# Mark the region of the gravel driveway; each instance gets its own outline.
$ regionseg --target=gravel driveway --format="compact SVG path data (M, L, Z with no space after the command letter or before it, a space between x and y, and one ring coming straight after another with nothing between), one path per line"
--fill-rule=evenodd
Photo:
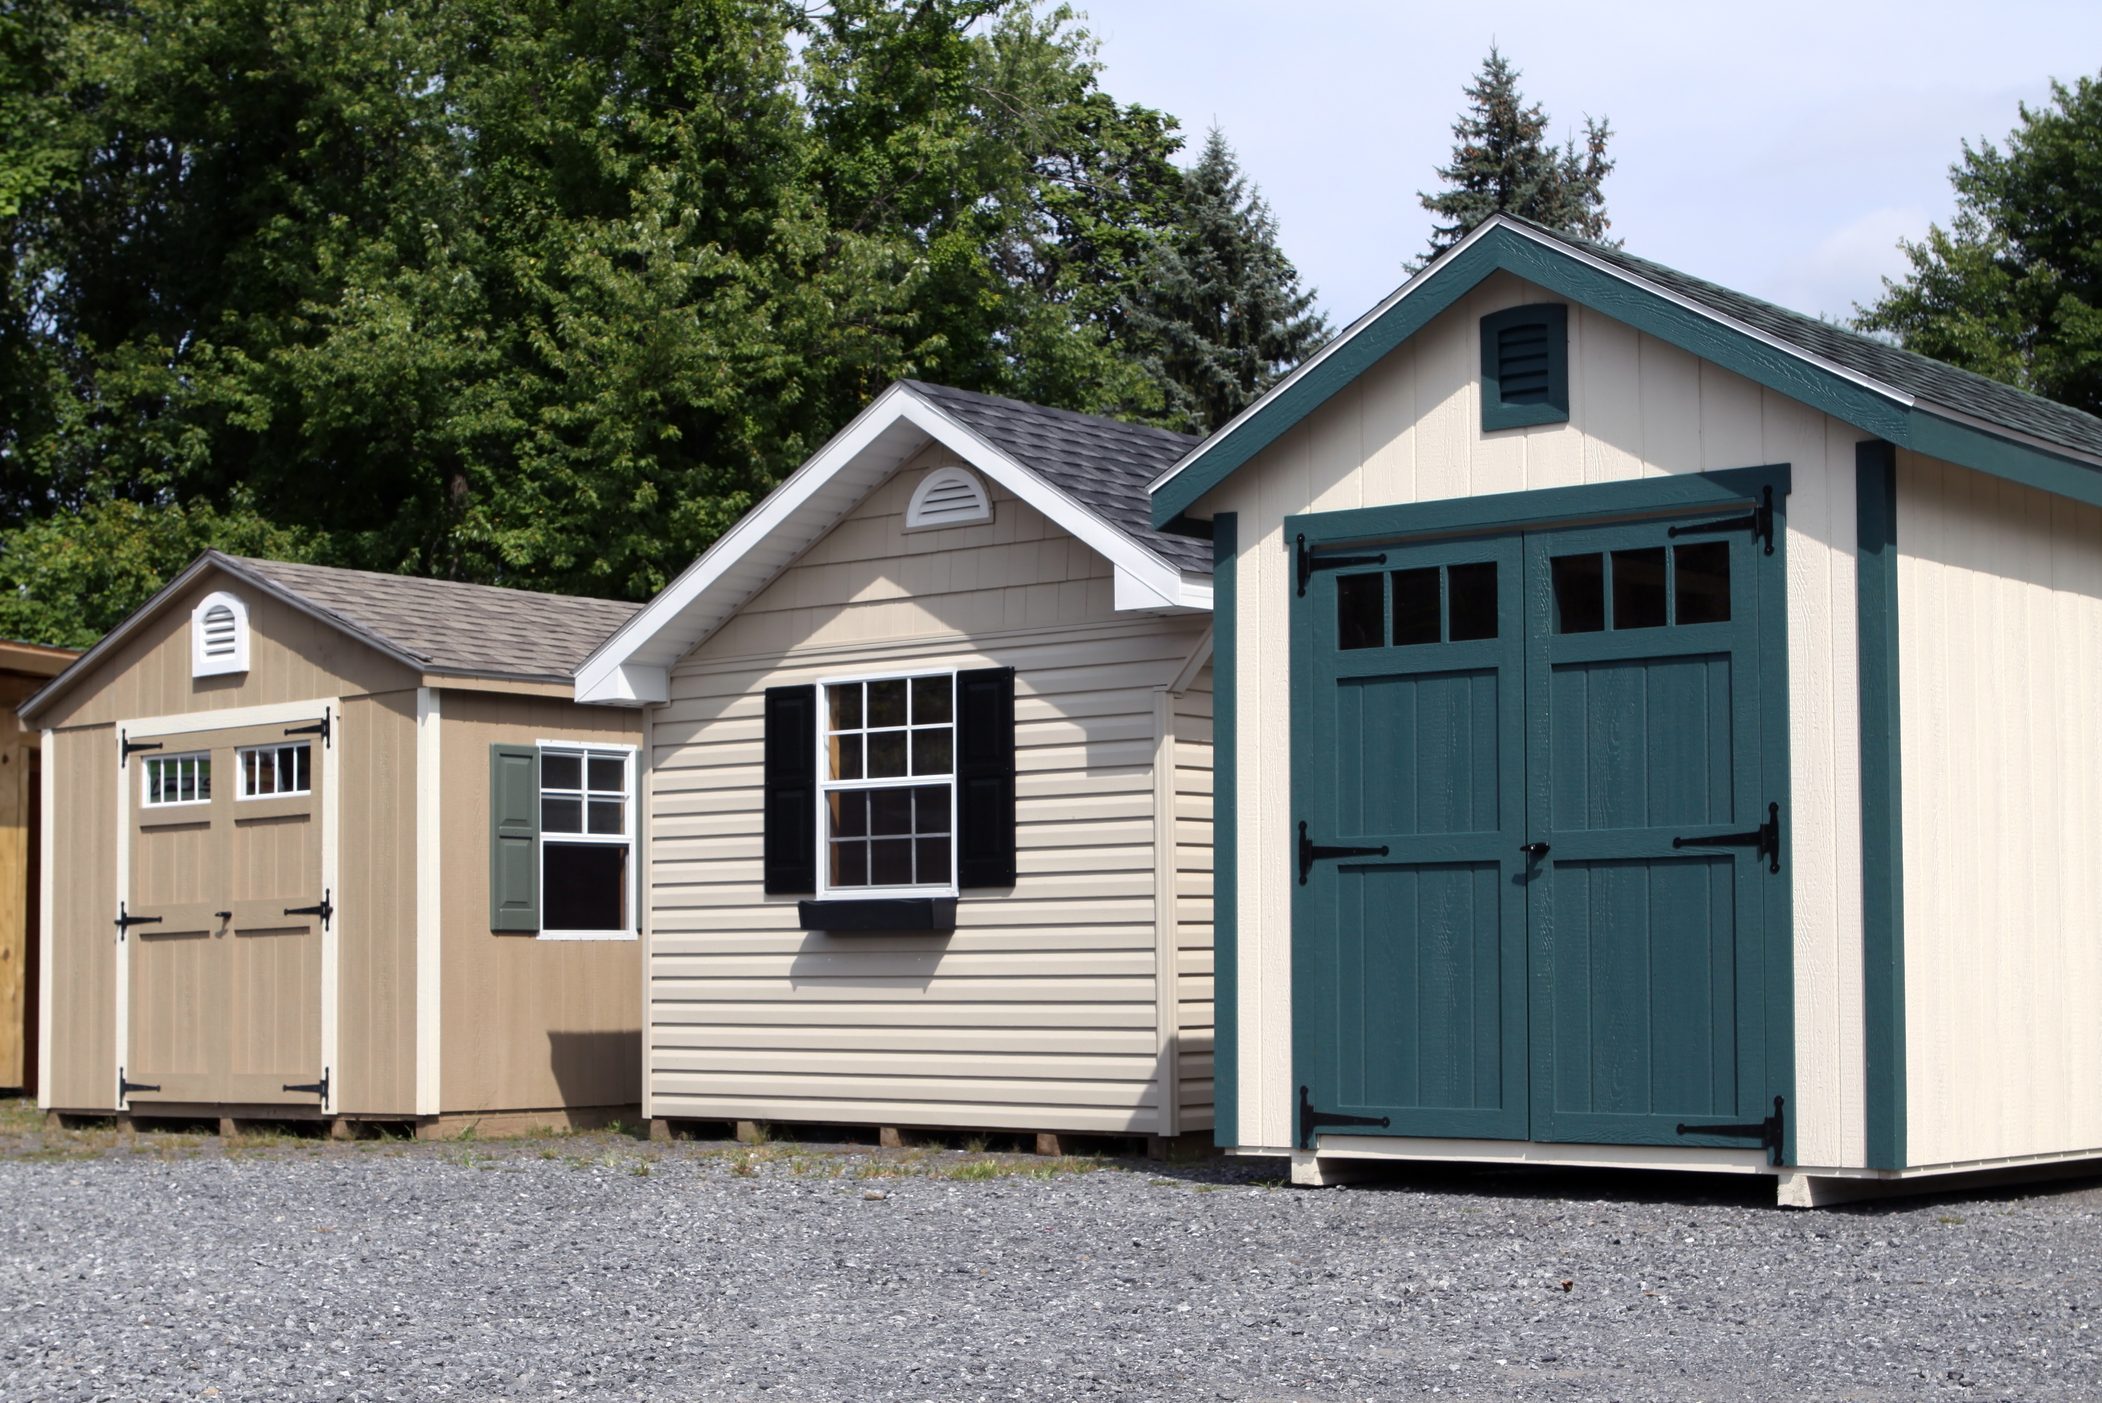
M224 1145L213 1139L21 1150L0 1161L0 1394L8 1398L1289 1399L1918 1399L2092 1399L2102 1395L2102 1189L2090 1187L1814 1213L1779 1212L1754 1186L1670 1177L1451 1174L1347 1190L1291 1190L1269 1165L1107 1166L974 1156L659 1145L601 1136L496 1144Z

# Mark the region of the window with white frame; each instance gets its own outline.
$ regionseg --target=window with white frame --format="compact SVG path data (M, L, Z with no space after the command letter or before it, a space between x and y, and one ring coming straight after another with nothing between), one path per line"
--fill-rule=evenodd
M146 807L155 808L208 804L212 797L212 759L208 751L147 757L141 774L144 788L143 802Z
M540 825L543 911L541 929L544 934L591 935L624 935L632 932L632 753L625 750L543 745L540 751Z
M239 798L243 800L306 795L311 793L310 742L299 742L244 748L237 752L240 782Z
M824 683L819 767L822 783L821 892L876 890L953 893L955 889L955 677L946 673L847 680Z

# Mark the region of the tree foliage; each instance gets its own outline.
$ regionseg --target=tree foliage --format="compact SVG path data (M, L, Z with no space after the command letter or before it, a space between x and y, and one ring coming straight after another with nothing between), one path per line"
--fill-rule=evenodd
M1958 209L1948 228L1931 225L1924 240L1902 243L1911 271L1901 280L1885 280L1883 295L1872 307L1857 308L1859 328L1893 335L1907 348L2096 414L2102 414L2102 83L2083 77L2070 87L2053 82L2051 103L2039 110L2020 106L2020 123L2001 150L1989 142L1963 143L1961 160L1949 171Z
M1437 194L1419 193L1423 206L1437 217L1425 262L1459 241L1475 227L1499 212L1511 213L1577 237L1603 241L1611 225L1605 209L1603 182L1616 163L1606 154L1612 132L1608 119L1586 117L1582 143L1572 136L1559 148L1546 136L1551 122L1540 103L1527 104L1517 84L1521 74L1493 45L1480 71L1463 91L1469 105L1453 124L1455 144L1451 163L1435 172L1446 185Z
M51 640L83 638L120 616L202 543L286 552L329 563L632 598L647 597L889 381L905 374L1155 422L1187 417L1147 365L1130 322L1139 283L1185 209L1174 119L1102 91L1091 42L1069 11L999 0L391 0L49 0L0 9L0 584L0 630Z
M1258 191L1251 188L1222 132L1213 127L1200 157L1184 178L1180 213L1155 247L1133 305L1130 336L1167 398L1167 411L1178 427L1206 433L1223 425L1326 339L1330 329L1278 242L1276 223Z

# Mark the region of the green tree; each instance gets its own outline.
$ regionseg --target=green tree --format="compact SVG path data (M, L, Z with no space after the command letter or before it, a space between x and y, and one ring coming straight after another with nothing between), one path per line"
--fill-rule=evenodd
M1872 306L1856 308L1860 329L1893 335L1905 348L2012 384L2093 414L2102 414L2102 83L2083 77L2070 87L2053 81L2051 103L2040 109L2019 107L2020 123L2001 149L1988 142L1962 145L1962 158L1950 171L1958 208L1947 229L1931 224L1924 240L1901 244L1911 266L1903 280L1885 280L1883 294Z
M1482 68L1464 90L1468 105L1453 125L1455 145L1451 164L1436 170L1445 187L1436 194L1420 193L1421 204L1438 218L1424 262L1439 255L1497 212L1511 213L1577 237L1601 241L1609 228L1602 185L1616 163L1606 154L1611 131L1608 119L1586 117L1582 144L1573 136L1558 148L1547 137L1550 120L1539 103L1526 104L1517 84L1521 75L1493 44Z
M1133 304L1130 336L1166 397L1166 419L1176 427L1204 433L1219 428L1326 340L1330 329L1279 243L1275 219L1258 191L1250 186L1221 130L1213 127L1198 161L1186 173L1174 222L1156 244Z

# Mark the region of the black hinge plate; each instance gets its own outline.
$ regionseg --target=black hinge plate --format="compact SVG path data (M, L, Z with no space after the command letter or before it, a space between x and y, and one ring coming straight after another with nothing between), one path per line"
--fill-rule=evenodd
M331 734L331 710L325 707L322 719L315 723L285 729L283 734L287 736L306 735L317 735L322 739L325 748L329 747Z
M325 1107L329 1096L329 1070L325 1067L319 1081L311 1083L284 1084L282 1090L289 1092L299 1092L317 1095Z
M1763 543L1764 555L1774 554L1774 519L1772 486L1763 488L1760 500L1747 515L1705 522L1680 525L1669 528L1667 535L1674 538L1691 534L1709 534L1748 529L1755 538Z
M160 916L145 916L133 915L128 912L126 903L120 902L120 913L114 922L119 932L120 941L124 938L130 927L143 924L160 923L165 919Z
M313 905L282 909L284 915L308 915L317 916L321 919L324 931L328 931L334 910L330 892L325 890L322 900Z
M1384 553L1356 555L1317 556L1307 544L1303 533L1296 538L1296 566L1297 594L1302 597L1306 594L1311 575L1316 569L1330 569L1386 563L1387 558Z
M129 1081L126 1077L124 1068L120 1066L118 1085L118 1098L120 1102L126 1099L132 1091L148 1091L157 1092L163 1089L159 1084L149 1084Z
M1777 1165L1781 1162L1785 1137L1784 1098L1778 1095L1774 1098L1772 1114L1758 1123L1720 1124L1697 1124L1680 1123L1675 1126L1676 1134L1755 1139L1768 1151L1771 1163Z
M1778 873L1780 854L1780 829L1777 803L1770 803L1767 821L1758 829L1745 832L1698 836L1675 837L1672 842L1673 849L1705 847L1753 846L1757 854L1768 859L1769 873Z
M129 756L135 752L159 750L164 748L164 742L136 742L129 739L127 734L120 730L120 769L127 765Z
M1354 1114L1319 1110L1312 1105L1309 1086L1302 1085L1299 1090L1298 1127L1298 1148L1313 1149L1313 1138L1318 1127L1364 1126L1389 1128L1392 1122L1388 1116L1374 1117Z
M1298 823L1297 853L1299 885L1306 886L1314 861L1377 856L1382 857L1389 855L1388 845L1367 846L1323 845L1313 843L1309 837L1305 820Z

